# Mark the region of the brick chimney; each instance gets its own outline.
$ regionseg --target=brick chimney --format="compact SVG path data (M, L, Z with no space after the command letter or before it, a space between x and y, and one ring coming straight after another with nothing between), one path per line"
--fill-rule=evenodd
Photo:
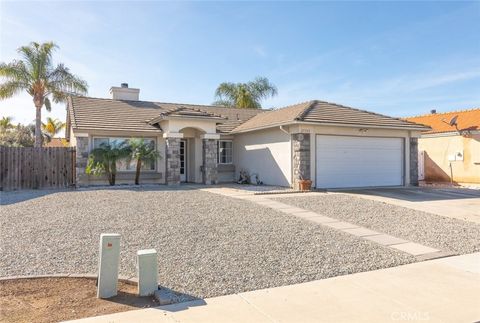
M112 87L110 88L110 92L112 99L117 100L127 100L138 101L139 99L139 95L140 89L133 88L129 88L127 83L121 83L121 87Z

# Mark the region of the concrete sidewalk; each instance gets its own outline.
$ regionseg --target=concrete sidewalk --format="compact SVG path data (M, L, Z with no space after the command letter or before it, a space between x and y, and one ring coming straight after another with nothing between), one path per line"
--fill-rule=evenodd
M107 322L111 323L130 322L386 322L390 321L465 322L475 322L480 320L480 253L439 259L374 271L343 276L300 284L243 293L160 307L126 312L78 320L73 322L94 323Z

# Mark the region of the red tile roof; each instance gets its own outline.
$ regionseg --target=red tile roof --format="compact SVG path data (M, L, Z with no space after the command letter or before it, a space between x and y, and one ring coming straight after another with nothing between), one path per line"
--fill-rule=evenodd
M468 130L473 131L480 131L480 108L475 108L475 109L459 111L455 111L443 113L438 113L418 116L405 118L408 121L426 125L431 127L433 129L424 133L426 134L433 133L438 133L453 132L457 130L454 126L450 126L449 123L453 117L457 116L457 126L459 131L464 131Z
M66 147L66 145L64 143L65 138L52 138L50 142L44 144L43 147Z

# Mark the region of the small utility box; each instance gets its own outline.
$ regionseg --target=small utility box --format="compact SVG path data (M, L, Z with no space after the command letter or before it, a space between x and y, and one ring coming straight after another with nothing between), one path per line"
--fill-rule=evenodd
M146 296L153 295L158 288L158 272L157 253L155 249L137 250L137 262L138 284L138 292L139 296Z
M109 298L117 295L119 263L120 251L120 234L107 234L105 233L100 235L99 265L97 288L97 298Z

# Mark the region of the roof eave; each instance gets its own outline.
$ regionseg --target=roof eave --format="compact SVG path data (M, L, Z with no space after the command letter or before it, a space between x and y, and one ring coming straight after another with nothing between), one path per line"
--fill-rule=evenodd
M466 134L473 135L475 135L480 134L480 130L462 130L458 131L445 131L422 133L421 138L443 137L452 136L460 136L465 135L462 132Z
M94 127L75 127L71 126L74 131L81 131L85 132L92 131L110 131L131 132L144 132L160 134L164 132L160 129L154 129L150 130L142 129L135 129L115 128L110 128L104 127L106 128Z
M166 116L161 120L179 119L186 119L184 118L191 119L197 119L206 120L210 120L221 121L226 119L224 118L218 117L200 116Z
M243 133L271 128L279 126L283 126L295 124L303 124L314 125L329 126L352 127L376 128L381 129L409 130L420 131L427 131L432 129L422 126L417 127L408 125L409 126L380 126L364 124L348 124L344 123L324 122L312 122L296 120L295 121L291 121L279 123L271 124L267 126L259 127L248 129L236 131L234 130L231 132L232 134Z

